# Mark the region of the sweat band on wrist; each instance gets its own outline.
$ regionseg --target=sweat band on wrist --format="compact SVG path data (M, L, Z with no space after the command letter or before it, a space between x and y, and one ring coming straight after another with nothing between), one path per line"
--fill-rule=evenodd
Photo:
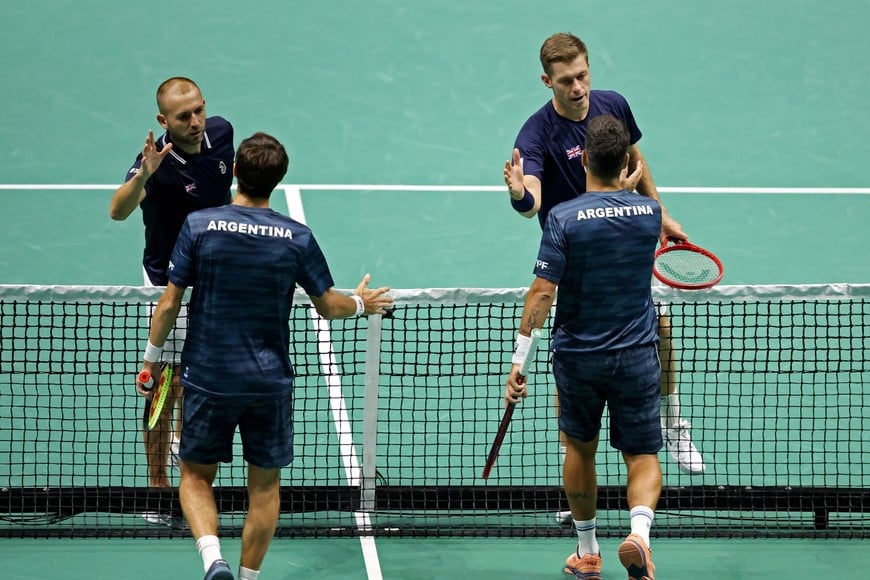
M535 201L533 196L526 187L524 189L524 193L522 198L518 200L511 197L511 205L518 213L524 213L532 209L533 209Z
M520 334L518 334L514 351L512 358L512 364L517 364L522 365L529 353L532 341L531 337Z
M365 305L363 299L359 296L355 294L351 296L356 303L356 307L355 316L359 316L363 314L365 310Z
M159 361L163 351L163 347L158 347L152 344L149 339L143 355L143 360L147 362L157 362Z

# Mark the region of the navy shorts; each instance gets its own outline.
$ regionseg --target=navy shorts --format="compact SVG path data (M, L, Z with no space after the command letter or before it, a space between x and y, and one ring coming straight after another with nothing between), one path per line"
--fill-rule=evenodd
M203 464L227 463L232 461L234 434L238 426L243 446L243 457L248 463L266 469L284 467L292 462L294 437L292 416L293 406L292 394L269 397L218 397L206 395L190 389L185 389L182 406L183 410L182 434L179 455L182 460Z
M662 446L660 415L660 392L661 368L656 344L595 353L555 353L553 359L553 371L559 398L560 412L559 427L567 436L585 442L592 441L600 431L602 414L606 403L610 413L610 440L613 447L630 455L658 453Z

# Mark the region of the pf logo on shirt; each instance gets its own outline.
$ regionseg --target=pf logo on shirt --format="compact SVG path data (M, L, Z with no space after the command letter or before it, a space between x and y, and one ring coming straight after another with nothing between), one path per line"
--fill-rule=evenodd
M540 260L536 260L536 267L542 270L546 270L548 268L549 264L548 262Z

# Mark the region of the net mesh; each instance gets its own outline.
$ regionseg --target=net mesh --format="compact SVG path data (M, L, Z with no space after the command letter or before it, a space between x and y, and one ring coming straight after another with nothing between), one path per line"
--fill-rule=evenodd
M282 472L282 510L278 535L571 535L573 531L556 523L554 512L568 508L561 490L561 463L545 337L528 377L531 395L518 407L489 480L479 477L503 411L501 396L524 298L524 289L394 291L398 307L393 317L324 322L303 299L296 302L290 323L295 382L296 461ZM655 522L657 536L870 536L870 416L868 412L870 285L723 287L698 293L653 288L671 321L683 417L692 422L691 436L703 456L707 471L696 476L681 472L664 449L660 455L665 483ZM0 534L8 536L186 536L175 489L150 488L140 429L142 403L133 386L147 332L147 303L159 297L159 289L120 287L0 287ZM620 454L610 448L605 414L598 457L600 535L621 536L626 532L625 473ZM221 466L215 487L224 536L239 535L246 507L245 469L238 440L234 462Z

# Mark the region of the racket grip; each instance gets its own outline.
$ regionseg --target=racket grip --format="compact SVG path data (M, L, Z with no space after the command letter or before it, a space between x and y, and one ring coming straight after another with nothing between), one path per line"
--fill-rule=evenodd
M149 370L141 370L137 377L137 380L142 383L145 390L152 390L154 381Z

